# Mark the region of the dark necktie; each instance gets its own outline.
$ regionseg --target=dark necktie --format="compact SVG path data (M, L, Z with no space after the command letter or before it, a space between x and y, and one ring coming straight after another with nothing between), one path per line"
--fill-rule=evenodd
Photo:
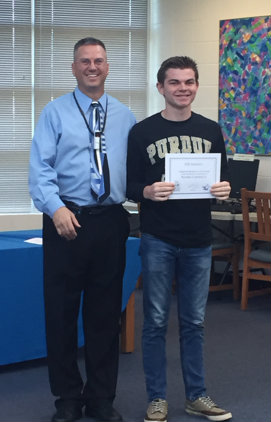
M101 203L109 196L110 192L110 179L108 163L107 159L105 138L103 130L104 128L104 114L103 110L101 106L98 102L93 101L91 105L90 122L90 126L93 132L92 140L91 157L91 192L94 197L97 201Z

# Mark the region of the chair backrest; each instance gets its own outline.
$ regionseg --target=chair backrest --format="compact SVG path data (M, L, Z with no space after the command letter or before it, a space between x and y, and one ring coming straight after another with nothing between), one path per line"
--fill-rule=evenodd
M249 191L244 188L241 191L242 204L243 222L245 243L254 240L271 242L271 214L270 210L271 198L271 193L253 191ZM255 224L255 218L253 221L250 211L250 205L251 201L255 207L255 211L257 216L257 224Z

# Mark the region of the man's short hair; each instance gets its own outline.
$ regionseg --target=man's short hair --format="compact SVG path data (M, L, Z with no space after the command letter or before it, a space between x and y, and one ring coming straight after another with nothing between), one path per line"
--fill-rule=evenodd
M158 69L157 78L158 82L163 85L166 77L166 71L171 68L182 69L186 69L188 68L193 70L195 74L195 79L198 84L199 75L197 65L195 61L189 57L185 56L175 56L167 59L162 63L159 70Z
M106 48L103 42L100 40L93 37L87 37L78 41L74 46L74 58L75 56L77 51L81 46L86 45L100 45L106 52Z

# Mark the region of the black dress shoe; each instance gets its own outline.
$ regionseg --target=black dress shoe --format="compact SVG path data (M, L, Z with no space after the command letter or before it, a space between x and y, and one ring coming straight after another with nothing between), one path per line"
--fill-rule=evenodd
M73 406L69 405L71 406L60 406L55 413L52 418L52 422L72 422L82 418L82 410L81 406Z
M86 416L91 418L96 422L120 422L123 420L121 415L113 408L111 404L105 404L98 407L91 407L87 405L86 404L85 414Z

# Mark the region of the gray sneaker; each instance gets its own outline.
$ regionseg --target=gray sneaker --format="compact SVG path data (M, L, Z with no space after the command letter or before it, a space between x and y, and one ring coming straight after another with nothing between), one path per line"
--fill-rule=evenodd
M167 422L168 404L166 400L157 398L159 399L157 399L153 400L149 405L144 419L144 422Z
M185 411L189 414L203 416L212 421L224 421L232 418L231 412L225 410L220 408L208 397L201 397L194 401L186 400L185 405Z

